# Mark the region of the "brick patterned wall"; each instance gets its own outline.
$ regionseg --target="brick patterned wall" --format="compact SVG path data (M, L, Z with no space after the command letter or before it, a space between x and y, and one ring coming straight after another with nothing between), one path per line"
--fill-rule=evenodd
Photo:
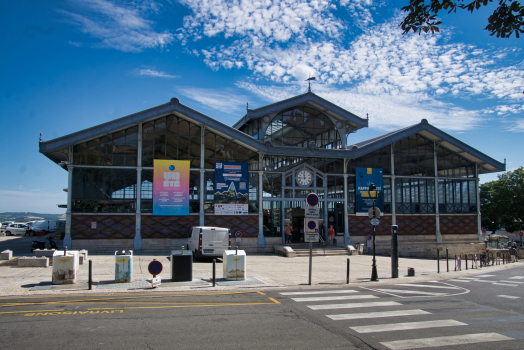
M142 215L141 220L141 235L142 239L161 238L186 238L192 227L199 225L199 215L179 216L164 216Z
M233 234L237 231L241 231L244 238L245 237L257 237L259 230L259 219L258 215L235 216L215 215L206 215L204 221L206 226L211 226L229 228Z
M436 235L436 216L427 215L419 215L405 216L397 215L396 220L397 224L399 228L399 235Z
M440 215L440 230L441 234L478 234L477 215L467 215L462 216L460 215L456 215L450 216Z
M135 235L135 229L136 221L135 216L131 216L127 215L123 216L115 215L72 215L71 222L71 238L76 240L87 239L133 239ZM96 221L96 229L91 229L91 223Z
M370 220L368 216L353 216L349 215L348 218L348 231L350 235L363 235L372 234L373 231L370 225ZM376 227L376 235L390 235L391 222L392 216L382 216L380 219L380 225Z

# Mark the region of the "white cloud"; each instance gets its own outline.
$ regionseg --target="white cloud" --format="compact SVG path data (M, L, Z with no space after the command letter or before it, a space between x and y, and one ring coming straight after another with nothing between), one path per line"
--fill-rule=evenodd
M179 88L176 90L183 95L191 99L199 102L208 107L222 112L229 113L241 110L246 108L246 103L248 102L248 98L239 94L231 89L220 89L220 90L200 88Z
M134 69L133 73L138 75L154 77L171 79L181 77L177 75L171 75L164 72L157 71L152 69Z
M158 10L154 2L140 2L137 4L132 3L125 6L119 6L106 0L78 0L73 3L81 7L76 11L67 11L62 9L56 10L73 24L77 26L81 32L91 35L94 38L99 40L94 46L114 49L126 52L139 52L145 49L152 48L162 48L174 41L174 35L168 31L158 32L153 29L153 22L148 20L144 17L147 11L155 12Z
M420 123L422 119L427 119L430 124L449 131L467 130L481 123L482 111L468 110L446 103L441 102L427 95L420 93L416 94L400 93L394 96L386 94L378 95L371 93L361 92L356 89L343 89L322 85L316 85L312 89L318 95L364 119L369 113L369 127L376 129L391 131L403 127ZM263 87L247 82L241 82L236 85L271 101L278 101L305 92L306 85L298 86L267 86Z

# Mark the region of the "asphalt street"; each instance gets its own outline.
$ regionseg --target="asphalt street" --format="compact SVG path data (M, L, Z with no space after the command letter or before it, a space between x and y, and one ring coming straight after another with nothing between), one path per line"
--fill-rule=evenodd
M461 277L445 281L432 281L412 284L380 285L367 284L363 287L294 289L210 292L164 293L135 293L84 295L61 295L25 297L15 296L0 298L0 349L24 349L38 345L42 349L68 348L91 349L162 349L166 348L195 349L213 348L222 349L238 348L267 349L277 348L292 349L334 349L339 348L380 349L452 348L469 349L520 349L524 347L524 309L521 303L523 298L524 266L503 271L489 272L471 277Z

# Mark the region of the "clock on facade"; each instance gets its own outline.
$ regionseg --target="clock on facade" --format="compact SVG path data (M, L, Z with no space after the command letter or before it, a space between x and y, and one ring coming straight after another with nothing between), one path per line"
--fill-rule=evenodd
M312 184L313 180L313 173L310 171L306 169L302 169L296 173L296 181L298 185L303 186L308 186Z

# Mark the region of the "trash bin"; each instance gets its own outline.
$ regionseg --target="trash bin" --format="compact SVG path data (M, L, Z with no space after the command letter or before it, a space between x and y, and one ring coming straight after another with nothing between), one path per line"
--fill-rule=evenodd
M133 250L123 251L115 251L115 282L117 283L132 282L133 278L133 267L132 262Z
M171 251L171 278L173 282L179 282L192 281L193 261L193 256L191 251L182 249L183 250L175 250Z
M246 280L246 255L244 250L227 250L223 252L223 277L227 280Z
M53 259L52 284L73 284L77 283L79 268L79 251L67 251L65 255L63 250L58 251L54 251L52 259Z
M408 276L415 276L415 269L410 267L409 269L408 267Z

